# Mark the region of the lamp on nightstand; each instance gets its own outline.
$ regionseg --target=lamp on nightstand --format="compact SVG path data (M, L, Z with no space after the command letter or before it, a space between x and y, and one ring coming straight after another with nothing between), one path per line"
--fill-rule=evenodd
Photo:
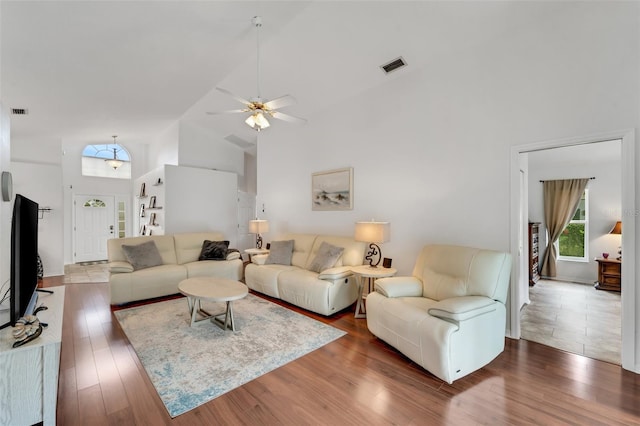
M254 220L250 220L249 225L249 233L256 234L256 248L261 249L263 240L260 234L265 233L269 231L269 224L267 220L262 220L256 219Z
M369 261L369 265L375 268L379 264L382 257L381 251L378 245L390 240L390 222L379 222L371 221L369 222L356 222L354 239L357 241L369 243L369 250L365 259ZM375 256L378 256L375 264L373 260Z
M622 235L622 225L621 221L617 221L613 227L610 231L609 234L620 235ZM621 260L621 245L618 249L618 253L619 255L617 259L617 260Z

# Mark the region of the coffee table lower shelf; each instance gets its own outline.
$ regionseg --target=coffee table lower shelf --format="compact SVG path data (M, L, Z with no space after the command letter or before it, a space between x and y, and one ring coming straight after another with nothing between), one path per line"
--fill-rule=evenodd
M236 332L233 310L233 301L244 298L248 293L248 287L244 284L238 281L228 279L212 277L195 277L182 280L178 287L180 292L187 297L188 304L191 321L190 325L193 326L197 323L208 320L219 326L224 330L230 329ZM202 300L214 302L222 302L226 303L226 308L224 312L212 314L202 308Z
M190 326L200 322L209 320L213 323L219 325L223 330L230 329L236 331L234 322L232 301L227 301L225 311L216 314L212 314L201 308L201 299L195 297L187 296L187 297L191 319Z

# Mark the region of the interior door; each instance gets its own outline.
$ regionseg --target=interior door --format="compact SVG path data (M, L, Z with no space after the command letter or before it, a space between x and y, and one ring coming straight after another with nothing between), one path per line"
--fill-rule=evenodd
M116 236L115 231L115 222L114 197L102 195L76 195L74 198L74 215L75 219L74 230L75 240L74 251L74 262L82 262L103 260L107 260L107 240Z
M242 252L246 249L255 247L255 236L248 232L249 221L255 218L255 207L256 199L255 195L239 191L238 194L238 249Z
M521 196L520 203L519 228L520 229L519 236L519 270L517 276L519 277L518 284L520 287L520 295L519 306L520 310L526 304L530 304L529 291L529 248L528 217L528 193L527 174L522 170L520 170L520 192Z

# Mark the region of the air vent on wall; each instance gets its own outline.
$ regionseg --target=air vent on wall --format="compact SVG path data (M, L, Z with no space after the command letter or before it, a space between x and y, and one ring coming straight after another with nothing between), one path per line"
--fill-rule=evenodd
M385 73L389 73L402 67L406 66L407 64L403 58L402 57L398 57L390 62L381 66L381 67Z
M11 108L11 114L14 115L28 115L28 109L24 108Z

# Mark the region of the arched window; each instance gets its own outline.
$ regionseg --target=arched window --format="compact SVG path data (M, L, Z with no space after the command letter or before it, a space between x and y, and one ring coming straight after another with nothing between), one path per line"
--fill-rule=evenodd
M110 178L127 179L131 179L131 163L129 154L125 148L117 144L97 144L87 145L82 152L82 175L86 176L105 177ZM105 160L114 159L114 152L116 159L123 161L122 165L115 169L108 164Z
M88 207L92 208L95 207L100 208L104 208L106 207L106 203L104 201L97 199L92 199L87 201L86 201L83 206L84 207Z

